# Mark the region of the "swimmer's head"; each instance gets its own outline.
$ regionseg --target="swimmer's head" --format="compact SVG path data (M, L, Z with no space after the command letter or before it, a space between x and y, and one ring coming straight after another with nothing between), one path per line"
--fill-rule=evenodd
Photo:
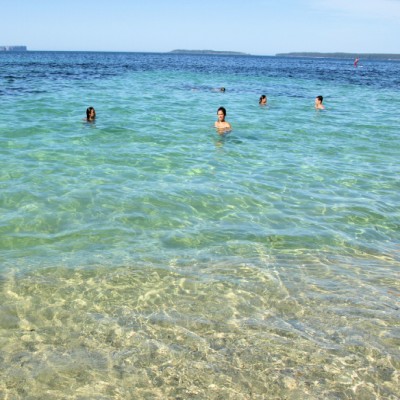
M218 119L220 122L224 122L226 115L226 109L222 106L218 108L217 113Z
M221 92L225 92L225 87L221 87L220 90Z
M92 120L95 119L96 115L95 109L92 107L88 107L86 111L87 118L88 120Z
M315 98L315 108L318 109L323 109L325 108L323 104L322 105L323 100L323 96L320 95Z
M259 104L262 105L267 103L267 99L266 95L261 95L259 100Z

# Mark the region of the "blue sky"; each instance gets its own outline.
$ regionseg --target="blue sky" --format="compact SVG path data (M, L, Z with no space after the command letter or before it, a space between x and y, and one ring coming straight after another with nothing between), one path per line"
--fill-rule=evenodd
M260 55L271 55L281 52L301 51L375 53L400 53L400 0L251 0L247 1L239 0L154 0L150 1L108 0L65 1L55 0L9 0L1 4L0 45L25 45L32 50L133 51L163 52L178 49L204 49L237 51Z

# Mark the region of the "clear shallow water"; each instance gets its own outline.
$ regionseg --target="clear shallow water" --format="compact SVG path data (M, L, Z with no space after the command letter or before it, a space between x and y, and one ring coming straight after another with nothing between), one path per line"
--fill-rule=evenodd
M398 206L400 200L399 63L368 61L355 70L350 60L188 56L162 54L30 53L0 55L0 215L0 397L22 399L162 398L261 399L370 399L399 399L400 336L399 317L400 220ZM221 138L212 128L219 105L225 105L233 132ZM87 124L82 119L89 104L97 108L97 123ZM312 105L317 94L325 95L326 112L316 112ZM270 105L260 109L257 98L266 92ZM226 94L211 90L225 85Z

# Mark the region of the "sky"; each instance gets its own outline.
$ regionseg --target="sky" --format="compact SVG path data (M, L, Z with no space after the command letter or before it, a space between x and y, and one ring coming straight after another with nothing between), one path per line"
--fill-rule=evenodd
M255 55L271 55L288 52L303 52L400 53L400 0L204 0L84 0L9 0L0 5L0 45L26 45L28 50L162 52L179 49L230 51L237 51Z

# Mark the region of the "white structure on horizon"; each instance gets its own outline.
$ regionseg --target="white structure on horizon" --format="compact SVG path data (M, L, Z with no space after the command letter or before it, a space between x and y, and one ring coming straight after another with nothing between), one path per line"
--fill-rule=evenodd
M25 46L0 46L0 51L27 51L27 47Z

